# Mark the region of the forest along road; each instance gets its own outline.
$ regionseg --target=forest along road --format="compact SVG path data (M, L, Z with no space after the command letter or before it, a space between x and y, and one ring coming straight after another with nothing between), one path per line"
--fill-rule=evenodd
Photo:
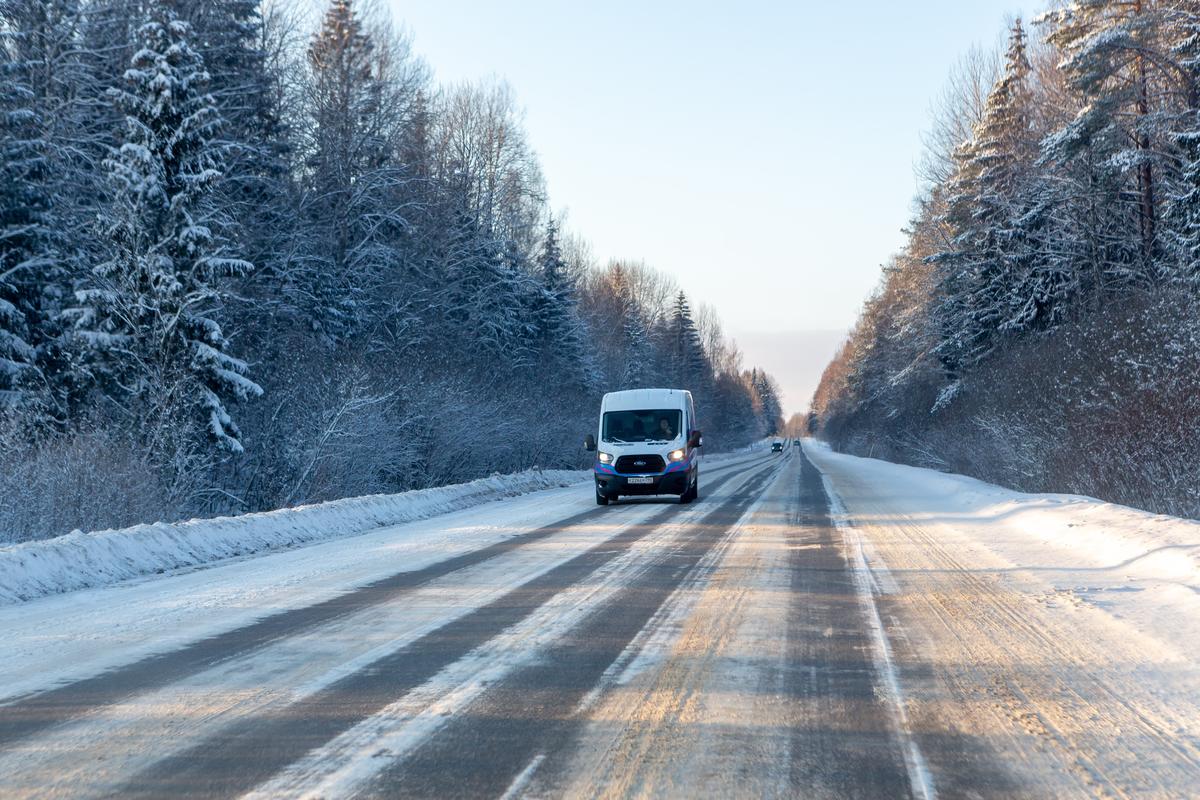
M0 608L5 645L0 662L0 797L408 797L777 796L832 797L1187 796L1196 787L1196 742L1172 733L1180 722L1144 691L1128 693L1074 634L1038 617L949 552L920 520L874 503L870 480L818 448L779 455L750 455L705 467L700 501L687 506L647 499L596 508L587 482L291 551Z

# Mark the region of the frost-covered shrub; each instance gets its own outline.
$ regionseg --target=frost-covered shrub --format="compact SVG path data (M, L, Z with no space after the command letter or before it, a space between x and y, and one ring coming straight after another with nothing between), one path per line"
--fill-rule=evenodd
M177 519L187 515L188 509L196 503L197 476L173 475L156 462L141 445L114 428L67 434L43 435L30 444L28 437L10 422L0 435L0 543L10 543L57 536L77 528L89 529L127 526L139 522Z
M952 404L931 414L928 391L903 395L908 405L888 415L868 403L847 415L832 415L822 434L843 451L961 473L1024 490L1078 493L1164 513L1200 518L1200 327L1200 301L1186 289L1166 288L1131 295L1050 332L1025 338L993 353L962 384Z

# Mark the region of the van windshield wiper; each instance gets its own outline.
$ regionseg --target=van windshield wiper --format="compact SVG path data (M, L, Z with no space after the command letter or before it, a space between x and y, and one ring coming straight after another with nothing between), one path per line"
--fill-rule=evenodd
M604 439L605 442L612 443L623 443L621 444L629 443L633 443L616 437L611 437Z

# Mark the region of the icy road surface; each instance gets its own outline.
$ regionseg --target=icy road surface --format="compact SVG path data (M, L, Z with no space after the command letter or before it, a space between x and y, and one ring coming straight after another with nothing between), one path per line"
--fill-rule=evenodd
M705 467L700 502L686 506L643 500L596 508L590 484L543 491L421 521L188 572L53 596L0 608L0 797L701 797L1186 797L1200 787L1197 526L1083 500L1022 496L960 478L836 455L816 446L783 454L744 456Z

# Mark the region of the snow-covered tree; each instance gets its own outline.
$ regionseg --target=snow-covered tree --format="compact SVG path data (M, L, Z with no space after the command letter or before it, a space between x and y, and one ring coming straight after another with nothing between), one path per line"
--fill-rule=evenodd
M1054 234L1048 227L1053 199L1037 166L1038 152L1026 34L1019 18L1011 29L1003 71L990 91L971 139L958 149L958 168L945 191L946 210L943 219L951 234L950 247L934 257L938 275L939 300L934 310L942 338L937 350L950 378L987 356L1002 337L1052 325L1060 320L1074 291L1070 269L1047 242Z
M191 25L193 43L210 76L209 88L224 122L217 140L225 152L225 168L216 188L234 227L229 233L237 238L256 265L277 277L287 240L295 234L296 224L290 193L289 157L294 146L293 134L285 116L284 64L270 61L284 58L285 43L271 39L282 35L269 30L259 0L190 0L178 3L180 16ZM288 24L287 19L274 19L277 26Z
M653 341L644 319L643 312L632 299L632 296L627 287L620 297L621 310L620 315L621 324L620 353L625 367L617 378L621 389L646 388L652 384L656 368L653 359Z
M1180 114L1180 124L1172 138L1180 153L1180 176L1174 194L1169 200L1170 242L1178 267L1173 276L1175 280L1200 288L1200 4L1180 4L1173 18L1175 39L1171 54L1178 60L1184 90L1185 105Z
M414 258L401 247L413 233L410 209L435 198L414 198L408 191L416 176L398 157L406 128L422 110L421 99L427 76L422 65L410 55L408 41L364 20L350 0L333 0L307 50L308 74L305 91L303 210L310 242L295 279L298 303L331 343L345 342L371 322L379 305L386 314L402 299L387 291L402 265Z
M1063 163L1083 158L1101 162L1104 168L1123 178L1128 185L1100 200L1124 205L1134 222L1136 261L1123 268L1129 282L1153 283L1161 277L1159 223L1161 154L1166 134L1160 101L1163 83L1175 81L1174 69L1162 46L1167 3L1160 0L1117 2L1110 0L1074 0L1040 18L1050 28L1046 40L1063 54L1061 68L1070 85L1083 99L1077 115L1046 140L1046 156ZM1096 188L1107 189L1106 180Z
M442 343L454 346L464 357L467 368L488 364L489 370L501 365L510 368L528 363L535 325L528 309L532 305L533 287L531 278L513 264L502 243L494 241L481 230L472 213L460 198L460 206L444 242L439 245L435 277L437 287L432 309L440 319L434 334Z
M782 434L784 423L780 393L777 383L769 374L757 367L745 374L744 378L751 391L755 409L759 418L758 436Z
M31 326L36 325L39 311L39 273L46 268L52 256L47 252L46 217L48 199L41 191L46 164L38 138L38 117L28 79L28 67L8 47L0 47L0 406L12 406L28 400L30 388L40 382Z
M538 227L543 214L545 192L540 168L527 140L512 89L505 82L463 83L446 91L438 104L431 132L436 176L446 185L465 198L469 208L484 232L498 240L512 242L523 259L534 260Z
M63 425L71 412L69 396L74 378L61 346L60 308L83 261L82 255L93 235L82 224L89 217L95 179L86 168L93 141L78 123L86 116L81 95L93 86L82 64L76 38L82 12L77 0L8 0L0 4L0 220L0 332L0 360L8 362L8 369L0 368L0 391L9 390L8 398L37 399L40 417Z
M685 292L680 291L676 297L666 336L668 374L672 376L674 386L690 390L697 395L706 396L711 384L712 374Z
M125 112L124 140L106 162L113 198L110 208L100 222L100 231L113 242L111 258L96 267L91 284L77 293L81 305L72 312L77 334L88 349L87 358L103 391L119 399L154 404L160 394L178 390L186 409L219 447L235 452L242 451L241 435L225 404L230 399L245 399L262 393L258 385L246 377L246 364L229 353L229 344L216 317L221 311L222 280L251 268L248 263L230 254L221 236L225 221L213 202L212 188L221 175L222 151L214 144L221 122L202 61L189 42L190 27L160 6L138 30L136 49L122 89L114 89L111 96Z
M581 385L585 382L588 369L583 331L578 316L574 285L567 271L559 242L558 225L550 218L539 258L537 276L540 280L534 302L533 312L541 349L552 366Z

